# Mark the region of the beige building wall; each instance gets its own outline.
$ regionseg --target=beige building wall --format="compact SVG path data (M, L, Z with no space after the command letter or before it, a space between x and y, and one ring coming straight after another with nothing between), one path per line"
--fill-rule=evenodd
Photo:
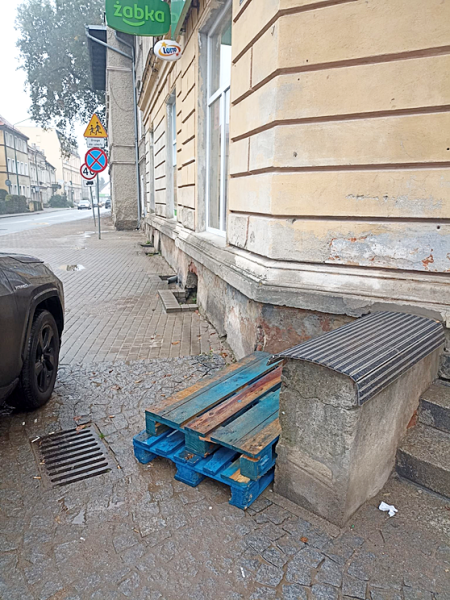
M4 132L0 128L0 189L8 191L8 187L6 186L5 182L8 178L6 155L4 141Z
M24 196L28 201L31 200L31 193L29 171L29 167L27 137L19 132L12 126L8 124L2 124L3 132L2 141L3 145L0 149L2 156L3 165L0 170L4 171L3 184L1 187L8 190L11 194ZM6 179L12 183L10 189L6 185Z
M147 166L149 214L146 225L184 281L189 270L199 275L198 301L222 334L226 335L238 356L257 348L275 351L318 334L361 314L380 308L418 312L443 320L450 327L450 143L448 134L450 122L450 28L450 1L430 0L233 0L231 104L230 117L230 173L226 240L205 231L205 36L210 18L224 2L203 0L197 9L191 9L181 41L184 48L180 61L165 64L151 56L149 39L146 59L142 61L140 105L149 146ZM170 166L168 103L175 89L176 99L178 213L175 219L167 180Z
M153 186L153 190L148 189L148 201L152 197L151 209L158 216L178 222L187 229L194 231L202 228L197 221L199 213L196 197L198 192L197 179L197 165L198 87L198 29L201 23L200 16L205 16L204 1L199 2L200 9L191 11L186 24L186 33L181 37L184 50L181 59L176 62L157 62L157 70L152 70L150 63L154 58L151 52L153 43L152 38L142 38L142 53L145 58L143 65L143 87L139 102L145 129L147 133L147 143L150 148L147 163L147 174L148 188ZM176 173L177 191L176 195L177 207L175 216L173 194L169 182L169 172L172 168L171 153L171 121L170 106L174 99L176 104L176 122L177 164ZM149 136L150 131L152 142Z
M450 272L448 224L437 222L450 216L450 202L448 197L450 154L448 138L450 89L448 73L450 58L444 49L449 43L450 3L437 0L381 0L315 3L286 0L267 2L263 20L260 4L249 0L244 4L235 3L233 50L236 85L232 89L232 151L229 239L232 244L273 259L289 258L297 261L441 273Z
M53 129L44 130L38 127L21 126L19 129L29 137L29 143L33 143L44 150L46 156L49 161L56 169L56 181L62 188L56 192L61 194L65 192L70 200L77 202L81 199L81 176L80 172L81 162L80 158L78 154L72 154L68 157L64 156L61 151L61 146L57 132Z

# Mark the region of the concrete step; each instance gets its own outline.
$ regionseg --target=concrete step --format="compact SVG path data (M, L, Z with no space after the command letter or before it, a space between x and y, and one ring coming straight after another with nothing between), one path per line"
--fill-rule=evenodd
M435 428L420 424L414 428L410 429L397 451L396 469L399 475L442 495L450 498L450 435Z
M450 434L450 382L445 382L439 379L425 391L421 398L419 410L419 421L424 424L438 429Z

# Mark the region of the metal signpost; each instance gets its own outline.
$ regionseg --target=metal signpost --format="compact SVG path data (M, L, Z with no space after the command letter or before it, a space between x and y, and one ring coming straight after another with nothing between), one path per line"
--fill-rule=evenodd
M93 215L94 223L94 227L96 226L95 211L92 196L92 187L94 183L93 180L97 175L89 169L87 168L86 164L83 164L80 168L80 173L83 179L85 179L90 187L91 204Z
M98 116L94 113L84 133L88 150L85 156L85 161L80 170L83 177L92 183L90 190L91 200L94 217L94 225L95 223L95 214L92 189L93 181L96 177L97 203L98 229L99 240L101 238L100 205L100 192L99 179L98 175L106 169L108 164L108 159L104 149L107 144L107 133Z
M99 177L97 176L96 184L97 194L97 203L98 223L98 231L99 239L101 239L101 232L100 213L100 208L99 189Z
M92 211L94 223L94 227L96 227L95 210L93 201L92 186L89 187L90 194Z
M99 181L98 174L102 172L107 168L108 162L107 155L102 149L98 148L93 148L88 150L85 156L85 165L91 172L96 173L97 177L96 185L97 191L97 200L98 222L99 239L101 239L100 207L100 195Z

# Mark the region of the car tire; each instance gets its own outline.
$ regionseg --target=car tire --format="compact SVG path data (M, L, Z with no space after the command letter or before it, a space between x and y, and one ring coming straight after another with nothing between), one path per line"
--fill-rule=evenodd
M27 344L24 363L20 377L20 408L32 410L41 407L49 400L53 392L57 374L60 346L60 337L55 319L49 311L43 310L35 314Z

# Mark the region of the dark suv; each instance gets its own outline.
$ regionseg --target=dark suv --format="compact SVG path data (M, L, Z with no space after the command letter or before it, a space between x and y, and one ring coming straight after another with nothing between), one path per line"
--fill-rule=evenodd
M49 399L53 391L57 373L61 337L64 325L64 299L62 283L40 259L24 255L0 253L0 404L14 391L13 403L25 409L33 409L44 405Z

